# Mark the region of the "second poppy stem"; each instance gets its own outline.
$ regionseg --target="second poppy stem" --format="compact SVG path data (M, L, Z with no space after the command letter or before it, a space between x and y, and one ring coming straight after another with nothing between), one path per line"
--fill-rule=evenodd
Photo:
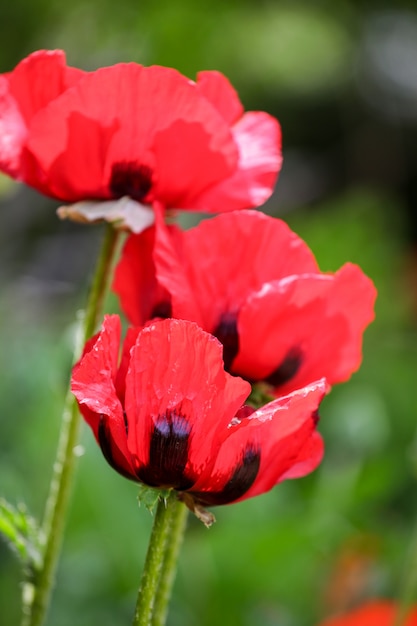
M41 626L45 620L53 586L56 567L62 542L66 516L76 462L75 448L77 444L80 425L80 417L76 401L70 390L68 390L63 413L59 443L42 527L43 543L42 565L32 573L31 580L25 583L23 597L24 601L22 626ZM74 361L79 359L85 342L94 332L102 313L103 305L111 278L113 261L117 247L118 231L108 225L90 291L87 306L79 329L74 352Z

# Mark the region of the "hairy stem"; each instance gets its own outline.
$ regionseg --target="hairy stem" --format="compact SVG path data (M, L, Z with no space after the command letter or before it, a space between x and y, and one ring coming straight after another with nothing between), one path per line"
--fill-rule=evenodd
M166 544L163 564L158 587L155 599L152 622L152 626L164 626L166 622L168 607L175 578L177 566L178 558L184 535L188 516L188 509L182 502L176 501L171 507L171 514L168 540Z
M23 615L22 626L40 626L44 623L48 609L55 576L55 572L61 547L69 499L76 463L75 449L78 441L80 426L80 416L75 398L69 388L65 402L56 457L53 468L53 473L42 526L43 556L41 567L32 574L31 580L24 584L23 601ZM86 309L81 321L74 351L74 362L80 357L85 342L93 333L101 317L104 301L110 283L113 262L117 246L118 231L108 225L89 293Z
M133 626L152 626L156 624L162 626L165 622L170 594L175 575L179 550L185 526L187 511L185 505L177 499L177 494L173 490L167 500L160 499L156 512L136 604Z

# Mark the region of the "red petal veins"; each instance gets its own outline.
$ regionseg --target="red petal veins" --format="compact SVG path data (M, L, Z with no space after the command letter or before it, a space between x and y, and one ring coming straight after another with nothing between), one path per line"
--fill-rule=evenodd
M321 380L295 392L291 395L280 398L266 405L244 419L231 422L219 451L215 465L211 472L202 474L192 491L203 492L222 491L248 449L258 450L260 454L260 466L253 484L236 501L242 500L268 491L275 485L291 474L291 469L301 469L299 462L303 462L303 475L312 471L317 465L317 444L308 445L309 439L314 436L316 422L314 418L320 402L327 389L326 380Z
M158 421L171 413L175 413L186 421L191 431L188 469L198 474L206 465L214 462L214 453L217 443L217 431L225 427L250 393L250 385L241 379L225 373L223 369L222 348L217 340L192 323L171 319L154 323L143 329L131 351L131 360L126 379L126 395L125 406L128 423L128 447L140 465L146 465L149 459L149 445L151 433Z
M207 98L222 116L228 124L232 125L242 117L244 110L236 91L225 76L219 72L215 71L203 71L198 73L197 78L197 88L202 95Z
M266 282L293 274L319 271L313 254L308 247L283 221L270 218L259 212L247 210L225 214L202 222L196 227L184 232L175 227L167 227L158 211L156 217L156 226L137 236L131 236L128 240L117 268L113 288L119 295L122 307L131 322L143 324L145 315L163 298L163 292L168 293L173 317L195 321L207 331L213 332L225 313L236 314L249 296Z
M291 378L277 388L277 393L287 393L320 377L326 377L330 384L346 381L359 366L362 356L362 334L374 317L375 286L356 265L346 264L334 276L325 274L291 276L286 279L269 283L250 298L241 310L238 321L240 351L233 364L233 370L253 380L267 379L281 365L292 351L299 353L299 365Z
M73 369L71 389L78 401L82 414L92 429L97 440L103 449L101 426L105 427L106 446L113 458L113 465L123 472L133 474L129 455L126 444L126 430L122 405L115 388L119 353L121 326L119 316L114 315L105 317L101 332L87 346L87 350Z
M196 227L185 232L177 234L177 249L181 250L180 265L200 310L202 327L212 332L219 322L223 313L236 313L251 293L261 287L264 282L298 272L310 272L319 271L313 255L306 244L282 221L272 219L259 212L253 211L240 211L203 221ZM162 267L157 265L157 273L160 281L171 293L174 311L176 311L177 298L174 275L181 272L180 266ZM176 315L184 317L187 313L180 301Z
M373 600L363 605L344 615L328 619L321 623L321 626L394 626L396 616L399 608L394 602L386 600ZM412 607L410 612L403 626L417 626L417 607Z

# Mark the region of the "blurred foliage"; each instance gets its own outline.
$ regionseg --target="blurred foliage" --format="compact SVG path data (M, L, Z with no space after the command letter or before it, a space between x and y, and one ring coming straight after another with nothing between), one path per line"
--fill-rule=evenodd
M214 68L227 72L248 107L265 109L278 116L283 124L285 165L274 197L267 203L267 211L282 216L312 247L323 271L335 270L348 260L360 264L373 279L379 291L376 321L365 334L363 367L347 384L336 387L322 405L320 429L326 440L326 459L314 474L302 480L287 482L255 500L216 510L217 522L209 531L192 518L182 552L169 626L207 626L211 624L313 626L321 617L375 595L396 596L405 570L416 517L417 442L415 389L417 366L417 244L415 203L417 199L416 96L408 111L392 113L392 103L401 94L380 81L367 50L375 44L376 18L384 16L386 36L377 41L406 41L399 26L417 24L414 3L398 2L394 9L379 1L300 2L159 0L91 3L18 0L0 7L0 70L7 71L34 47L64 47L72 64L88 68L124 60L171 65L193 77L199 69ZM0 179L0 372L0 494L16 505L23 501L35 516L42 515L71 360L72 320L86 290L88 271L94 260L100 229L58 223L53 212L55 205L29 191ZM130 624L152 519L146 508L137 505L137 487L115 474L105 462L89 431L84 431L78 475L49 624L54 626ZM9 626L19 622L20 569L4 543L0 543L0 623ZM402 53L417 59L417 48L407 48ZM115 299L109 299L108 308L116 309ZM390 57L395 72L395 54Z

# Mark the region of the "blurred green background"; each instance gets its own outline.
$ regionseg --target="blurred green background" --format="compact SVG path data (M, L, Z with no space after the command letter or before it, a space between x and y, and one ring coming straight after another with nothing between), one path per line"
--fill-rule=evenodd
M0 72L7 71L34 48L65 48L69 63L88 69L124 60L173 66L193 78L200 69L218 69L226 73L237 88L246 108L266 110L281 120L284 140L284 167L274 195L264 209L284 219L312 246L323 270L334 270L348 260L359 263L378 286L377 319L365 336L363 367L348 383L334 389L322 405L320 428L325 437L327 452L321 468L305 479L284 483L268 494L244 503L215 510L218 522L209 531L191 518L179 567L169 625L314 626L322 617L354 605L372 595L396 597L410 563L410 548L417 520L417 406L415 390L417 381L417 17L415 2L352 1L284 2L241 0L176 0L60 3L56 0L18 0L0 3ZM42 514L59 428L59 418L70 368L73 321L84 300L102 229L59 222L54 213L55 204L3 177L0 182L0 493L14 503L24 501L35 516ZM83 445L54 599L48 622L49 626L107 626L130 624L151 523L150 513L137 507L136 488L109 469L91 435L84 428ZM0 542L0 625L13 626L19 623L20 566L5 544ZM114 310L117 302L111 297L107 307Z

